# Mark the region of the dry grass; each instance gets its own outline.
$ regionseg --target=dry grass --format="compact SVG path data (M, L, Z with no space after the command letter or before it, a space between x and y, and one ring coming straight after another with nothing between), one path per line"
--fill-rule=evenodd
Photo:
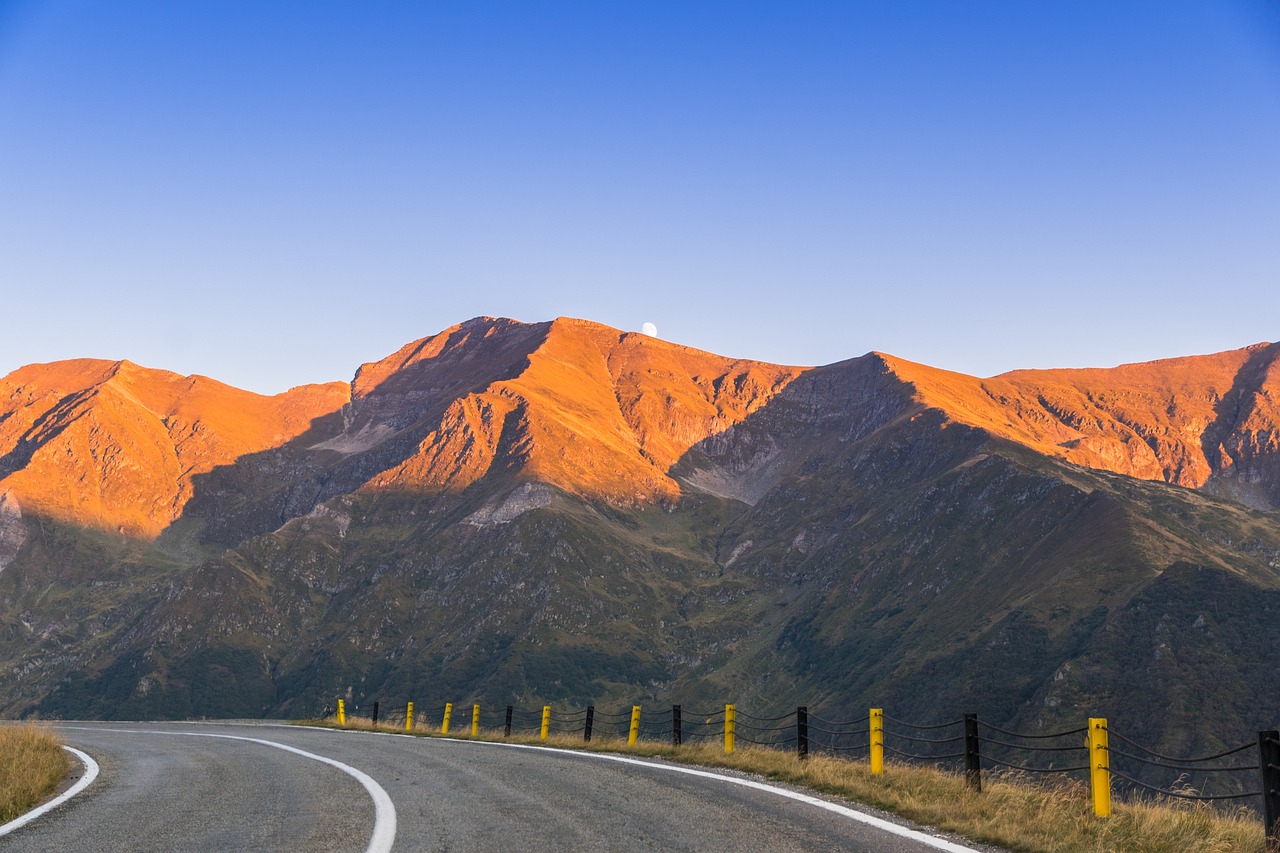
M530 736L512 736L509 742L659 757L690 764L738 770L881 808L922 824L953 832L969 839L1027 853L1189 853L1264 853L1265 841L1260 816L1243 808L1226 810L1199 803L1173 799L1139 802L1114 802L1111 819L1093 817L1086 784L1074 782L1047 783L1017 774L984 773L982 794L969 790L963 776L924 766L888 765L883 776L872 776L867 763L816 755L801 762L793 753L748 745L727 756L719 744L693 744L676 748L656 741L642 741L629 748L623 738L599 737L584 745L580 736L552 735L546 742ZM466 726L451 726L450 737L469 737L469 719ZM484 730L477 739L505 741L500 731ZM417 735L439 736L438 726L425 726L414 729ZM368 720L350 720L346 729L372 729ZM379 725L378 730L404 732L401 725Z
M31 809L43 798L56 790L70 768L70 760L60 742L48 728L34 723L14 726L0 726L0 823L7 822Z

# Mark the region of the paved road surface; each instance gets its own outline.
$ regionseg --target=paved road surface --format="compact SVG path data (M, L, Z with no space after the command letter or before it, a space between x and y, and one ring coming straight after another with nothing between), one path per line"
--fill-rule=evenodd
M0 839L0 851L370 851L390 849L397 851L756 851L865 851L877 853L926 853L940 848L892 835L839 814L763 791L659 768L562 753L437 739L408 738L247 723L66 723L59 726L68 743L93 756L101 766L101 777L70 802ZM390 797L379 813L375 799L384 791Z

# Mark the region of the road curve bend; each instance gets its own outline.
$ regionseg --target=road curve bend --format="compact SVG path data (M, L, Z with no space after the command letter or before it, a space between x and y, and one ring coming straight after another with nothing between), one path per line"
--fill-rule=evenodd
M905 821L746 776L624 756L474 741L421 738L254 723L66 724L58 726L66 741L96 757L102 768L100 779L76 798L5 837L2 848L23 853L70 850L188 851L485 851L527 849L566 851L859 851L863 853L963 853L994 850L909 826Z

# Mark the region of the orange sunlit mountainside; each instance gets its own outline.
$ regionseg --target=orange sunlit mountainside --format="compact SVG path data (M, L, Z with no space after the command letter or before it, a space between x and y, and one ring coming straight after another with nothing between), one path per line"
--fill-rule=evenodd
M356 379L353 409L361 419L347 428L354 436L374 430L387 437L428 412L430 430L409 458L371 479L372 487L463 487L496 469L513 472L517 478L547 483L574 495L624 504L678 498L681 489L668 471L695 444L736 424L778 394L802 369L724 358L641 335L569 318L532 326L481 317L408 346L386 360L361 367Z
M151 538L183 514L202 474L295 443L291 464L330 465L363 454L370 460L359 480L369 488L460 489L497 473L553 486L573 495L623 505L673 501L700 482L696 476L679 477L676 468L692 449L766 407L807 369L731 359L581 320L526 324L504 319L478 318L409 344L390 357L361 366L352 382L300 387L271 398L245 392L204 377L185 377L124 362L81 360L23 367L0 383L0 487L26 512ZM1280 435L1278 346L1262 344L1234 351L1104 369L1018 371L983 380L882 355L887 380L902 382L920 405L941 411L945 417L1078 465L1195 488L1210 487L1257 507L1280 505L1275 457ZM394 453L378 453L397 441L404 447Z
M988 379L978 379L886 357L895 374L914 385L922 402L945 411L953 419L1083 466L1197 489L1211 482L1237 499L1265 508L1280 504L1280 475L1273 457L1280 448L1280 345L1260 344L1233 351L1097 369L1015 371Z
M233 388L206 377L185 377L128 363L83 359L21 368L0 381L0 490L15 495L23 512L151 538L180 516L192 493L194 477L254 452L280 445L307 431L314 419L339 409L349 395L345 383L300 387L271 398Z

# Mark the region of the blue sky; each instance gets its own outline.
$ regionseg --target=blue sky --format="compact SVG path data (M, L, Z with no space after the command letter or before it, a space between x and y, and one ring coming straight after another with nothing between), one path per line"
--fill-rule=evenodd
M352 2L0 0L0 376L25 363L83 356L126 359L270 393L306 382L349 379L359 364L481 313L537 321L568 314L631 330L652 321L663 338L719 353L796 364L824 364L874 350L981 376L1021 367L1094 366L1229 349L1280 336L1280 5L1271 0L958 2Z

